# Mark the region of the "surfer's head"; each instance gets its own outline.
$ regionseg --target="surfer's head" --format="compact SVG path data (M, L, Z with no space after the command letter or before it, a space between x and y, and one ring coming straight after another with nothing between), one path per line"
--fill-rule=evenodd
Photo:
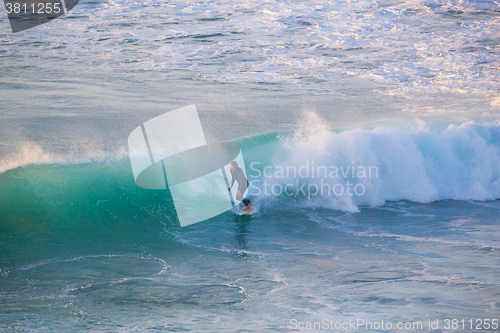
M230 164L231 168L232 171L233 169L233 171L237 169L238 167L238 165L236 161L232 161Z

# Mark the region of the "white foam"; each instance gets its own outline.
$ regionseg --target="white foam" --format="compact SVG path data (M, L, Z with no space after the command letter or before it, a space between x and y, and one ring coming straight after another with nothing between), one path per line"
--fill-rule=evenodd
M498 48L495 41L499 28L493 11L495 3L462 2L455 4L436 2L432 6L425 0L408 0L390 4L383 1L349 1L341 2L315 1L313 5L298 2L286 3L274 0L266 1L265 5L256 1L222 1L201 3L190 1L173 4L164 0L139 4L134 1L118 0L108 4L80 2L69 14L52 22L15 36L7 35L0 36L0 43L10 44L2 58L6 66L19 63L19 56L36 61L37 66L63 68L67 72L124 72L180 69L196 71L198 79L253 85L264 83L283 83L316 91L337 91L341 77L357 88L373 83L384 94L401 94L418 98L420 93L473 93L488 98L497 93L498 77Z
M101 162L115 162L124 159L127 155L128 157L126 149L121 149L111 154L98 149L90 148L81 150L77 153L69 154L60 154L49 152L45 150L34 142L24 142L19 144L17 151L4 157L0 161L0 173L16 168L30 165L53 164L76 164Z
M296 183L296 179L321 187L321 181L332 186L350 181L353 185L362 184L366 190L364 195L327 195L326 186L323 195L312 196L309 200L301 200L301 205L312 207L326 207L350 212L357 211L360 206L381 206L387 201L407 200L422 203L448 199L459 200L494 200L500 198L500 124L478 124L471 122L440 129L431 127L421 122L407 128L393 128L381 126L371 130L363 129L354 129L337 133L327 130L317 116L310 114L305 122L304 130L298 133L291 139L284 139L282 144L287 153L287 157L274 161L274 170L281 166L285 171L289 166L297 169L306 165L325 166L329 171L331 166L344 167L363 166L367 169L372 166L378 169L378 178L374 171L371 178L360 178L350 172L344 177L341 173L339 178L322 177L296 177L291 173L280 178L274 172L267 172L273 177L265 179L270 185L279 184L283 186Z

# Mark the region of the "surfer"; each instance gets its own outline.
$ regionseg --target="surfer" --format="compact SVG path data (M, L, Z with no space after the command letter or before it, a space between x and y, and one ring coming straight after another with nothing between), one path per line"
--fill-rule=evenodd
M243 211L250 211L251 209L250 205L251 201L242 197L249 185L248 181L244 174L242 169L238 167L237 161L232 161L230 164L232 179L231 185L228 190L230 191L233 186L235 181L239 182L238 183L238 188L237 192L236 199L243 202L246 207Z

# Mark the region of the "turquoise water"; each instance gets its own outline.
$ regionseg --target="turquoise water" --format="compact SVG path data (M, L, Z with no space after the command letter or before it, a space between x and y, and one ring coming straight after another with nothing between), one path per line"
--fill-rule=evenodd
M498 218L500 200L442 200L424 203L400 199L379 205L358 204L355 212L327 206L338 204L331 198L292 196L252 196L259 212L251 216L240 216L230 211L204 222L181 229L168 191L145 190L135 186L129 159L120 160L75 164L34 165L10 170L0 174L0 228L2 303L0 327L7 330L70 331L89 329L93 331L208 331L237 331L243 328L252 331L292 331L294 319L303 322L364 320L398 322L498 317L500 311ZM287 146L308 144L315 139L286 131L238 140L248 164L279 165L296 161ZM332 141L337 142L350 133L327 131ZM379 166L383 171L390 153L378 152ZM499 127L493 127L480 129L485 137L493 138ZM256 172L247 165L249 179L256 181ZM499 147L496 140L482 143L491 148ZM385 171L380 174L382 183L392 175ZM379 139L373 131L367 131L375 140ZM498 166L492 177L499 177ZM376 188L367 188L367 195Z
M385 0L369 1L163 1L82 1L67 15L42 26L12 35L4 12L0 10L0 331L57 332L92 331L309 332L305 324L324 321L342 324L336 331L432 332L477 331L466 327L446 329L445 320L500 319L499 215L500 205L500 105L499 88L500 30L498 1ZM135 184L128 155L127 138L133 129L156 116L195 103L207 141L236 141L245 157L247 178L252 182L250 197L258 209L253 216L238 216L235 210L181 229L169 191L143 190ZM392 322L392 329L341 328L351 320ZM395 327L397 323L423 322L422 328L413 330ZM428 321L439 321L439 328L429 327ZM373 172L364 177L359 168ZM315 194L320 189L338 191Z

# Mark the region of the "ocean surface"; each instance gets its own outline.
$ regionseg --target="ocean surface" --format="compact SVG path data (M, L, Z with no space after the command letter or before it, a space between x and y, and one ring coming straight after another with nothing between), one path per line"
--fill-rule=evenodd
M195 331L200 332L321 332L457 332L500 331L491 324L500 320L500 5L497 1L172 1L117 1L81 1L69 14L44 25L12 35L4 10L0 14L0 331L57 332L93 331L105 332ZM240 217L235 210L181 229L169 190L147 190L136 186L128 156L127 137L133 129L155 116L195 103L207 141L231 141L241 146L256 214ZM386 326L350 326L353 321Z

